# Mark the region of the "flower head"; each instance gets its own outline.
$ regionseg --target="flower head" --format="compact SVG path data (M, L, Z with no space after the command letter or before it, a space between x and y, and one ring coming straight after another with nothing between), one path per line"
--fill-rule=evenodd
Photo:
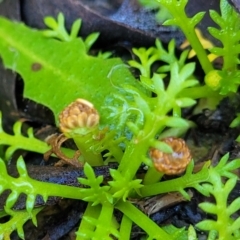
M94 107L93 104L84 99L77 99L77 100L73 102L69 105L60 113L59 118L60 126L59 124L60 130L64 133L70 133L72 132L82 134L86 134L98 125L100 117L97 111Z
M173 152L171 153L165 153L155 148L150 149L149 155L153 161L153 163L156 169L160 172L162 172L167 175L173 175L180 174L185 171L185 170L187 166L191 160L192 159L190 151L186 144L184 140L180 138L178 138L170 137L162 140L160 140L166 143L172 148Z

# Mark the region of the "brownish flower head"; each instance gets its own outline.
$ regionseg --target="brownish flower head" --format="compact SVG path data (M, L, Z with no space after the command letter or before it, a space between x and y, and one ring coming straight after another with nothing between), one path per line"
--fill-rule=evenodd
M77 131L84 134L87 130L92 128L99 124L99 115L97 111L94 107L93 104L83 99L77 99L77 100L73 102L69 105L61 112L59 116L60 130L65 133L71 132L76 130Z
M168 144L172 148L173 152L171 153L165 153L155 148L150 149L150 157L152 158L154 166L158 171L163 173L167 175L175 175L180 174L185 171L185 170L187 166L191 160L192 159L190 151L186 144L184 140L180 138L179 138L170 137L162 140L160 140Z

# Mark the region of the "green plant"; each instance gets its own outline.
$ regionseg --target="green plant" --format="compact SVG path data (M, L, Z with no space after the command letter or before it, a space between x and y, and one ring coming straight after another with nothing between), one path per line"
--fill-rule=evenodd
M222 43L222 46L214 47L208 50L223 59L223 64L222 69L214 69L213 65L208 58L206 51L201 43L201 39L199 39L195 30L196 25L200 22L204 15L204 12L200 12L191 17L188 17L185 10L188 0L157 0L159 7L164 6L170 13L172 17L165 21L164 25L178 26L182 30L194 51L195 51L199 61L205 74L205 85L196 86L190 93L184 90L182 92L183 96L188 96L195 99L198 98L208 98L207 103L202 107L215 107L223 97L230 96L237 91L239 84L238 56L239 54L239 15L227 1L220 1L220 14L213 10L210 10L210 16L215 23L219 26L219 28L209 27L208 30L211 35Z
M201 83L194 77L195 63L186 61L188 54L186 49L178 58L175 52L175 43L171 40L166 51L158 39L155 46L147 48L132 49L137 59L129 61L128 65L117 58L108 58L110 53L102 53L96 56L90 56L88 52L99 34L92 34L84 40L77 36L81 23L78 19L73 25L69 35L65 28L63 15L59 13L57 21L51 17L45 17L45 23L51 30L33 30L20 23L12 22L0 16L0 54L6 67L18 72L24 80L24 96L50 108L55 116L56 124L66 136L72 137L82 154L86 178L77 179L85 188L62 186L50 183L44 183L31 179L28 175L23 159L19 159L17 163L19 178L14 178L8 175L4 162L1 159L0 193L7 189L12 191L7 199L5 211L2 216L7 214L17 218L22 214L27 217L12 229L20 229L27 219L35 216L34 203L37 194L42 196L45 201L49 195L77 199L89 202L77 232L77 239L110 239L114 236L119 239L130 239L132 223L136 224L146 232L146 239L187 239L187 235L195 238L196 234L191 226L188 230L175 228L171 226L163 227L159 226L130 202L129 198L147 197L173 191L179 191L186 199L191 200L185 188L194 188L205 196L214 195L217 204L200 204L204 211L217 215L217 221L209 220L198 223L197 227L215 234L221 239L228 237L236 240L239 236L239 220L235 220L230 216L238 210L239 198L228 206L226 200L237 179L231 171L239 168L239 158L227 163L228 155L224 156L216 167L212 167L208 161L199 172L193 173L194 161L190 162L184 175L165 181L160 181L165 172L157 172L153 165L149 150L153 149L175 156L175 150L162 139L170 137L178 137L194 124L184 118L181 109L194 106L197 98L214 98L217 102L224 96L236 92L238 84L238 48L234 49L239 40L238 33L230 43L226 37L222 38L223 48L214 48L210 51L225 58L222 70L215 70L193 29L203 16L201 12L189 19L185 13L186 0L162 0L161 5L166 7L173 17L165 23L178 25L183 31L195 51L205 73L207 85ZM41 153L50 150L47 144L36 139L30 130L27 138L21 134L21 124L17 122L13 128L15 135L9 135L0 128L0 136L1 144L9 146L5 155L6 160L18 147ZM237 27L237 15L226 0L221 0L221 16L212 11L211 15L220 26L223 32L232 33L228 25ZM92 166L102 165L107 161L116 161L119 165L117 170L110 169L112 179L104 184L102 176L95 176ZM26 211L15 212L12 208L21 192L27 194ZM143 162L149 169L141 179L137 172ZM138 82L129 71L129 66L137 69L141 73ZM123 215L121 222L117 222L114 215L114 209L120 210ZM153 73L153 64L161 60L164 64ZM221 232L222 222L229 225L227 233ZM5 226L10 222L0 225L0 235L7 231ZM235 54L233 60L225 55L231 50ZM216 37L221 33L213 29L209 31ZM25 141L23 146L16 145L16 141ZM221 214L221 208L226 209L226 215ZM231 77L225 82L224 73ZM217 191L223 192L224 197L218 196ZM223 178L228 178L226 184L221 183ZM107 152L105 161L102 155L103 151ZM23 232L19 230L19 236L23 238ZM73 152L65 149L67 155Z

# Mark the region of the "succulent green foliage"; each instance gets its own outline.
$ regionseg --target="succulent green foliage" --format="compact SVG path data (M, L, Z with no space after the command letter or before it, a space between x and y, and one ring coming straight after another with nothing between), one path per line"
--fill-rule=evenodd
M56 38L62 41L66 41L66 42L75 40L78 36L81 25L81 19L76 20L73 24L71 28L70 35L65 28L65 21L63 13L59 13L57 17L57 22L53 17L49 16L44 18L44 22L46 26L53 30L43 30L43 34L47 37L54 38ZM88 51L97 39L99 35L99 33L92 33L84 40L82 39L84 42L87 52Z
M195 27L202 19L205 13L204 12L200 12L190 18L187 16L185 10L188 0L156 0L160 5L161 6L162 5L167 8L167 10L171 13L172 17L164 22L164 25L175 25L179 27L183 32L190 43L192 48L194 49L198 57L204 71L207 73L213 69L213 68L210 62L207 57L207 55L197 36L195 32Z
M159 43L158 47L149 51L143 48L135 49L135 52L140 60L131 61L130 65L139 69L144 75L140 77L140 83L146 88L148 92L142 92L138 91L132 86L126 85L125 90L134 96L134 101L129 102L123 101L121 105L122 106L122 110L112 107L111 110L117 112L125 112L125 116L123 114L119 116L120 122L126 121L128 127L133 134L133 137L126 150L120 163L119 170L122 172L123 176L129 180L133 178L142 161L146 162L146 156L150 147L159 146L162 150L164 146L156 140L156 137L161 138L172 136L177 136L184 133L192 124L188 120L181 118L181 108L195 105L195 100L187 97L183 97L179 94L184 90L191 92L191 88L199 82L191 76L195 68L195 63L183 64L185 58L181 56L179 62L177 58L169 59L169 55L167 51L162 51ZM158 73L157 72L150 76L150 67L156 60L165 58L167 63L170 65L170 71L169 75L170 81L166 85L165 80L166 74ZM134 118L131 114L131 112L138 113L138 116ZM169 49L172 50L172 42ZM124 117L128 119L121 120ZM163 131L167 127L169 128L165 131ZM155 93L154 97L151 93ZM130 115L128 117L126 113Z
M24 233L23 226L26 222L27 221L31 219L35 226L37 226L37 223L36 216L42 209L43 208L38 208L33 210L32 210L31 214L27 211L25 210L15 211L8 209L7 214L4 210L5 215L9 215L11 217L10 218L7 222L3 223L0 224L0 239L10 239L10 234L15 230L17 231L18 235L21 239L24 239Z
M113 210L114 210L113 206L107 204L103 204L101 210L100 210L98 218L94 218L90 216L86 216L86 211L83 217L83 221L87 222L88 224L93 226L93 228L80 228L76 233L76 234L78 238L77 239L98 240L100 235L102 239L111 240L113 236L119 239L119 231L117 230L118 226L112 217L113 215Z
M190 18L186 15L185 10L188 0L156 0L160 5L164 5L172 15L172 17L164 22L165 25L175 25L179 26L185 35L191 46L195 51L203 69L206 75L205 80L207 86L214 91L218 91L222 95L227 95L232 92L236 92L240 83L239 79L240 73L238 69L240 48L239 45L240 36L239 19L239 15L233 7L229 4L227 0L220 0L220 14L213 10L210 10L210 15L214 22L219 25L219 28L209 27L208 30L213 37L222 42L222 47L214 47L209 50L217 56L223 57L223 66L221 70L214 70L213 66L207 57L206 52L200 42L195 32L195 27L201 20L205 13L200 12ZM208 97L211 97L211 90ZM201 89L197 90L201 92Z
M90 202L92 202L92 206L94 206L100 204L113 203L113 199L112 195L108 193L108 191L110 187L108 186L101 186L101 185L103 181L103 176L100 176L96 177L94 171L91 166L87 163L84 166L84 172L87 178L80 178L78 179L80 183L89 187L90 188L84 188L79 191L83 193L84 193L86 197L83 200Z
M73 24L70 34L65 30L63 14L59 14L57 20L50 17L45 18L45 24L52 29L40 31L33 30L20 23L15 23L0 17L0 54L4 62L5 66L21 74L25 83L24 96L49 107L53 112L57 121L58 114L70 103L78 98L83 98L93 103L101 117L100 129L79 141L79 149L82 144L88 144L86 153L97 154L97 158L89 161L92 165L103 162L101 154L106 148L110 151L105 156L119 162L118 170L110 170L112 178L106 185L102 176L96 177L92 167L85 163L84 170L86 177L78 180L86 186L79 188L41 182L31 179L28 175L23 159L19 159L17 163L19 178L14 178L8 175L4 162L0 161L1 172L0 177L0 193L7 189L12 190L6 202L6 211L10 212L21 192L27 194L26 209L29 216L34 218L33 208L36 196L41 195L45 201L50 195L85 200L88 205L76 234L78 239L99 239L99 235L104 239L120 238L129 239L132 223L135 223L147 233L147 239L177 239L196 238L196 233L191 230L175 229L171 226L161 228L127 199L137 194L144 197L178 190L186 199L191 200L186 188L194 188L205 196L215 196L216 204L205 203L200 205L204 211L216 215L218 220L205 220L197 226L204 230L210 230L209 236L214 239L213 235L223 238L239 238L239 219L233 219L232 214L239 210L240 198L227 205L228 195L236 183L236 176L231 172L240 166L239 158L228 163L228 155L224 156L216 167L211 167L208 161L199 172L193 173L194 161L189 165L184 175L174 179L159 182L159 177L154 170L148 154L149 148L154 147L165 152L171 152L172 148L158 140L170 136L177 136L185 132L192 124L187 120L182 118L182 108L194 106L196 98L216 94L226 94L230 91L234 92L238 84L237 79L225 88L226 73L232 79L239 78L237 69L239 49L238 42L240 37L236 33L230 43L223 42L223 48L214 48L213 52L224 57L232 43L237 49L234 53L233 60L226 56L223 69L216 72L208 59L205 51L196 35L194 28L201 20L205 13L199 13L189 19L185 12L187 0L160 0L155 3L164 6L172 15L164 24L174 24L181 28L195 51L207 76L215 76L214 81L207 79L208 86L200 86L194 77L195 63L186 63L188 51L184 51L178 59L175 53L175 43L171 40L166 51L158 39L155 47L134 49L135 60L129 61L129 65L140 71L140 81L135 81L128 68L119 58L107 59L108 53L101 53L96 57L87 55L98 34L94 33L84 40L77 36L82 22L78 20ZM14 135L6 134L0 127L0 143L8 146L7 158L18 148L44 153L50 147L35 139L30 129L27 138L21 134L21 123L16 123L13 129ZM228 16L232 11L226 4L226 0L221 0L222 17L212 11L211 15L221 27L226 28ZM150 173L155 174L150 182L136 178L136 173L143 161L148 164ZM114 217L114 208L119 210L124 214L121 223L117 223ZM152 73L154 63L164 61L164 65ZM223 33L213 29L209 31L218 38ZM236 21L234 26L238 26L235 14L230 21ZM221 229L227 225L227 230L224 234ZM222 184L222 178L227 178L226 184ZM73 136L75 141L82 136ZM225 86L218 87L219 82ZM22 142L24 146L16 144ZM219 23L222 18L225 22ZM22 230L18 233L22 236Z
M33 129L32 128L28 128L27 132L27 136L23 135L22 132L22 122L18 121L14 124L13 129L13 135L9 134L5 132L4 131L2 127L2 115L0 111L0 145L3 146L7 146L6 150L5 148L4 158L7 162L8 161L16 150L20 149L39 153L43 154L49 150L50 148L47 143L36 138L33 133ZM69 149L62 149L64 153L70 156L74 155L73 154L73 151Z
M81 20L79 19L74 22L71 29L70 34L66 31L65 26L65 22L64 15L61 13L59 13L56 21L53 17L49 16L44 18L44 21L45 25L51 29L53 30L44 30L43 33L46 37L50 37L51 38L53 37L58 39L62 41L71 41L77 38L81 25Z
M134 101L130 102L117 95L116 96L122 103L117 107L108 107L112 112L113 115L118 116L120 123L127 122L128 126L132 132L137 133L141 129L143 124L146 124L146 118L151 116L161 119L162 123L163 123L170 127L186 128L183 131L187 129L190 125L188 122L180 118L181 114L181 108L191 106L195 104L195 100L188 98L176 97L183 90L194 86L199 83L196 79L192 78L192 74L195 68L195 64L185 64L187 53L186 51L182 53L179 59L175 55L174 51L175 47L174 40L169 43L168 52L163 48L161 43L157 39L156 43L156 47L135 49L133 51L138 58L138 60L129 60L129 66L136 68L140 71L140 84L149 92L141 92L127 84L125 85L126 91L133 95L134 95ZM158 73L151 74L153 64L158 61L163 61L167 64L158 69ZM166 75L161 73L163 72L170 71L171 77L169 86L165 89L164 79ZM171 110L172 107L174 112L174 117L166 117L167 113ZM150 97L153 92L157 94L156 98ZM138 116L136 118L132 117L133 114ZM161 109L161 113L159 110L155 113L156 109ZM159 129L161 129L161 124L159 124ZM126 121L129 118L131 122Z
M202 184L202 187L212 195L215 199L216 203L204 202L199 205L201 209L210 214L216 215L216 219L210 219L204 220L195 226L205 231L210 231L209 235L217 232L215 238L210 239L239 239L240 235L240 216L236 220L232 215L240 209L240 197L236 198L232 203L228 204L228 197L230 193L236 184L238 179L239 178L230 171L239 168L240 159L236 159L228 163L227 164L228 156L229 155L225 155L221 160L217 167L213 168L210 168L209 174L209 178L207 183ZM228 178L224 184L222 180L222 176Z
M24 136L21 131L22 127L22 122L20 121L16 122L13 127L13 135L11 135L5 132L4 131L2 127L2 115L0 112L0 144L8 146L5 152L5 157L3 157L7 160L11 159L10 158L16 150L21 149L32 151L40 153L44 153L48 151L49 150L49 146L44 142L34 137L32 128L29 128L27 132L27 136Z
M169 72L171 68L171 64L175 63L176 61L181 69L184 65L187 58L188 52L187 50L186 50L182 52L179 58L177 57L175 53L176 47L174 39L169 42L167 51L164 47L163 47L161 42L157 39L154 47L151 47L147 49L142 47L138 49L134 48L133 49L133 53L137 56L139 60L138 61L134 60L131 60L128 62L130 66L136 68L140 71L141 75L140 77L142 78L151 77L152 70L152 66L155 62L159 61L163 61L167 65L161 65L161 67L156 71L159 72ZM141 81L144 83L144 80Z
M0 180L1 184L0 189L0 193L1 193L5 190L9 189L12 191L11 192L6 201L6 207L5 205L6 210L8 210L12 208L17 200L20 194L23 193L27 195L26 208L29 213L31 213L34 206L35 201L37 194L39 194L43 196L44 201L46 201L48 197L46 193L40 193L42 192L42 188L41 184L37 183L37 181L31 179L28 175L24 161L21 157L17 162L17 169L19 173L19 178L14 178L8 175L7 170L5 164L1 159L0 161L1 173Z
M214 10L210 10L210 15L212 19L220 28L209 27L208 29L211 34L217 39L222 42L222 47L214 47L210 51L219 56L223 56L223 70L230 71L236 70L237 66L239 63L240 43L239 45L240 37L240 22L239 15L233 7L225 0L220 0L220 14Z
M11 190L11 192L6 200L5 209L7 211L13 207L17 200L20 194L26 194L27 198L26 203L26 208L29 213L32 212L37 195L41 196L45 202L48 198L48 196L58 196L67 198L82 199L86 197L86 194L82 193L79 188L70 186L58 185L53 183L43 182L38 181L29 177L26 167L25 163L22 157L20 157L17 162L17 169L20 177L15 178L9 175L7 171L6 165L2 159L0 159L0 167L1 171L0 178L0 194L7 190Z
M121 86L122 82L137 86L136 81L130 72L120 59L115 58L109 59L104 59L87 55L87 49L93 42L89 40L84 42L81 38L76 38L75 32L79 24L75 24L72 31L71 41L62 41L52 38L46 38L42 32L31 29L20 23L10 21L1 17L0 20L0 54L6 67L18 72L24 80L24 96L42 104L50 108L53 112L57 123L58 119L58 114L70 103L79 98L83 98L93 103L101 115L101 124L108 124L112 122L103 106L110 103L114 104L113 97L113 93L121 93L123 97L127 95ZM62 32L63 24L61 16L58 22L48 19L48 24L55 28L54 32L58 31ZM95 94L92 94L94 89ZM56 85L58 88L56 92Z
M135 192L139 192L138 189L142 187L141 182L142 181L141 179L137 179L130 181L124 178L118 170L111 169L110 172L113 179L113 181L109 181L108 184L113 188L110 190L114 192L113 197L118 199L122 198L123 201L126 201L127 198L134 189Z
M124 214L121 221L120 230L119 228L120 239L130 239L132 226L132 221L125 215Z
M117 130L113 130L109 131L109 128L105 128L101 130L97 128L91 130L94 130L84 136L80 134L75 134L74 131L70 132L69 136L73 138L77 146L81 151L81 156L89 163L93 165L102 165L103 163L102 155L100 154L105 150L109 150L104 155L105 159L105 163L109 160L118 162L120 161L122 156L123 156L123 150L119 145L125 141L125 137L124 136L120 136L116 139L117 134Z
M166 182L162 182L146 185L141 188L140 191L141 196L145 197L146 196L150 196L159 194L163 193L167 191L179 191L186 199L190 200L190 196L189 195L185 189L190 187L194 188L206 196L209 196L209 194L201 185L201 183L207 181L208 177L209 177L209 173L208 169L210 162L207 162L199 172L195 173L193 173L194 162L192 160L191 162L186 169L186 173L182 176L181 177L169 180Z
M240 71L238 70L240 47L239 43L240 39L240 22L239 15L233 7L225 0L220 0L220 9L221 15L214 10L210 10L210 15L214 22L219 25L219 28L209 27L208 29L211 35L217 39L222 42L222 47L213 47L210 51L215 54L219 56L223 57L223 65L221 71L219 71L220 79L218 82L217 88L221 95L226 95L230 92L236 92L240 83L239 76L240 78Z
M160 227L154 222L146 215L136 207L134 205L127 201L125 202L120 200L116 205L115 207L119 210L125 215L133 222L137 224L140 228L144 230L148 236L147 239L152 240L158 240L167 239L172 240L176 239L177 240L179 235L177 234L172 234L174 235L169 234Z

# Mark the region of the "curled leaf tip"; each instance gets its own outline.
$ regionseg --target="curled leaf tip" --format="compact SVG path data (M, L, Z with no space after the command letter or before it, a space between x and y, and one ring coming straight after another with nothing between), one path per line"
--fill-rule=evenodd
M180 174L185 171L186 168L192 158L190 151L184 140L180 138L169 137L169 138L164 139L160 141L162 141L169 145L172 149L172 153L165 153L155 148L150 149L149 155L153 161L154 166L158 171L163 173L167 175L175 175Z
M99 121L100 117L97 111L93 105L93 104L88 101L84 99L79 98L66 107L59 115L60 129L63 133L66 133L71 132L77 129L88 129L93 128L99 124Z

